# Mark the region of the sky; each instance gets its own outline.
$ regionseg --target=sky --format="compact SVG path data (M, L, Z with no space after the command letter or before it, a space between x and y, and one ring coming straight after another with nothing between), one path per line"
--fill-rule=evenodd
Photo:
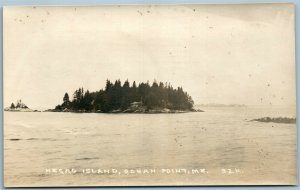
M270 105L296 105L295 50L294 6L290 4L265 4L253 5L179 5L141 6L133 5L129 6L57 7L4 7L4 81L4 108L20 99L30 108L41 109L53 108L62 102L64 93L68 92L71 96L77 88L82 87L91 91L97 91L105 87L106 78L112 81L119 79L123 82L127 79L131 82L161 81L171 83L174 88L180 86L191 95L196 104L220 103L225 104Z

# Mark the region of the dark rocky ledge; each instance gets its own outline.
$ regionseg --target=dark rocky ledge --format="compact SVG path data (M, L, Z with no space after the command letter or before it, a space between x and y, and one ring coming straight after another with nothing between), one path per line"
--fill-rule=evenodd
M265 122L269 123L267 122L280 123L291 124L295 124L296 122L296 118L280 117L273 118L269 117L262 117L264 118L260 118L251 120L252 121Z

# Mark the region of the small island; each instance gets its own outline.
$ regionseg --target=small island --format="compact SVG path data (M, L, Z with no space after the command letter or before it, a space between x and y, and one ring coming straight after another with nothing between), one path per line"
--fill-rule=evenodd
M131 85L127 79L123 85L120 80L117 80L113 83L107 79L105 88L95 92L86 91L82 88L80 88L74 92L72 100L70 100L69 94L65 92L63 99L63 103L57 106L53 109L47 110L45 111L58 112L67 112L90 113L174 113L197 112L202 112L202 110L197 110L193 108L194 102L191 96L180 87L174 88L168 83L156 82L155 80L150 86L149 82L145 83L141 83L137 85L135 81Z
M22 112L38 112L40 111L31 109L22 102L22 100L18 100L16 104L12 103L11 102L11 106L4 109L4 111Z

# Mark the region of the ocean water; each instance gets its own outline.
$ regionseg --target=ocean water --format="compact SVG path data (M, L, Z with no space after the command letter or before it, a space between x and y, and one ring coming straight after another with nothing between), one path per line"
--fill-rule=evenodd
M254 122L249 120L266 116L275 117L295 117L295 108L274 107L203 107L204 112L200 112L173 114L116 114L32 112L28 113L4 112L4 186L73 186L128 185L214 185L295 184L297 180L296 167L296 137L297 133L296 124L286 124Z

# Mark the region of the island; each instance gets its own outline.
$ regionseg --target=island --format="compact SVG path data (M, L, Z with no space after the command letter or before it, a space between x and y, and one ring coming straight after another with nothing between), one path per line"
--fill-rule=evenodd
M189 94L184 91L182 87L173 88L170 83L154 82L150 86L149 82L136 84L135 80L131 86L128 80L127 80L122 84L120 80L116 80L113 84L109 79L106 82L105 88L94 92L86 91L82 88L77 89L73 94L72 101L67 91L64 95L62 104L57 105L54 109L45 110L52 112L67 112L90 113L175 113L198 112L202 112L202 110L196 109L193 108L194 102Z
M23 103L21 99L19 100L18 100L16 104L12 103L11 102L11 106L4 109L4 111L22 112L39 112L41 111L31 109Z

